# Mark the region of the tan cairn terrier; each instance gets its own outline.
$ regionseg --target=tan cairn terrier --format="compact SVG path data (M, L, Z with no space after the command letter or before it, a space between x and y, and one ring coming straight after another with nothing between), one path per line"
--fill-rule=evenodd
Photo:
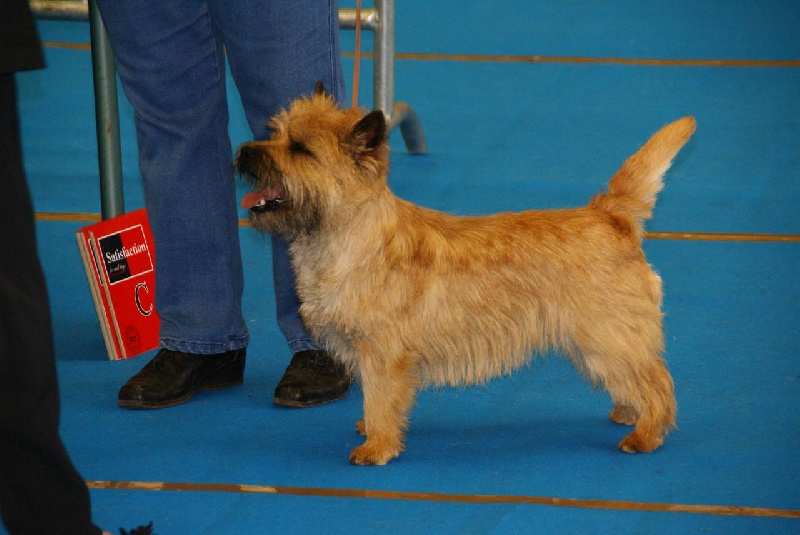
M635 427L618 445L625 452L649 452L660 446L677 417L673 382L663 359L661 278L649 267L642 249L643 221L649 219L664 175L676 154L696 129L694 119L688 116L662 128L614 174L607 187L583 208L496 214L482 217L459 217L419 207L394 196L387 184L389 151L384 113L340 108L320 86L311 97L297 100L271 120L272 136L269 141L246 143L238 151L235 167L255 188L241 202L250 211L253 226L288 240L304 322L317 341L350 369L364 391L364 417L355 427L367 440L350 453L352 464L382 466L404 450L404 435L417 391L423 386L473 384L503 375L528 362L533 352L560 351L592 382L604 386L613 401L612 421Z

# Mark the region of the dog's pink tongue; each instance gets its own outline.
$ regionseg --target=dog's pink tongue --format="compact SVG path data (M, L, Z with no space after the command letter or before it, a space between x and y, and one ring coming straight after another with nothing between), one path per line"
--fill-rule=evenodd
M258 204L263 200L267 201L274 200L279 195L274 191L267 188L265 189L256 191L252 191L246 194L241 203L242 208L250 210L249 209Z

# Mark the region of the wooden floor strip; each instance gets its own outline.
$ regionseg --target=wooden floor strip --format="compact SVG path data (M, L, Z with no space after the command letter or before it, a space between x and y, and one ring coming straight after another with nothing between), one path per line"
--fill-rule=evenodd
M426 53L407 53L399 52L395 54L395 60L422 61L482 62L493 63L553 63L576 64L607 64L645 66L713 67L783 68L795 68L800 67L800 60L754 60L732 59L661 59L637 58L562 56L520 55L458 54ZM91 50L90 44L82 43L43 42L44 47L80 50ZM349 58L354 57L354 52L344 51L342 55ZM369 60L373 57L373 53L363 53L362 57Z
M174 491L260 494L361 499L400 500L478 504L525 504L546 506L628 511L659 512L727 516L789 518L800 519L800 510L792 510L742 506L671 504L617 500L600 500L508 495L478 495L376 490L297 487L282 486L165 482L123 481L86 481L90 489L113 489L155 491Z
M646 234L647 239L667 240L710 241L766 242L800 242L800 235L786 234L733 233L684 232L669 232L651 231ZM96 213L72 213L50 212L36 212L36 219L40 221L56 221L94 223L101 220L101 215ZM250 222L246 219L239 219L239 225L243 227L250 227Z
M711 241L731 241L754 242L800 242L800 235L769 234L747 233L718 233L696 232L660 232L655 231L646 233L646 238L650 239L667 240Z
M800 67L800 60L750 60L728 59L659 59L637 58L597 57L523 55L497 55L463 54L409 53L398 52L394 57L398 60L434 61L505 63L553 63L576 64L607 64L645 66L711 67L788 68L795 68ZM344 57L353 56L350 52L343 52ZM370 58L372 54L362 54L362 57Z
M75 43L53 42L42 42L42 46L48 48L56 48L78 50L91 50L91 45L87 43Z
M41 221L73 222L92 223L101 221L102 217L100 213L75 213L53 212L37 212L35 215L36 220Z

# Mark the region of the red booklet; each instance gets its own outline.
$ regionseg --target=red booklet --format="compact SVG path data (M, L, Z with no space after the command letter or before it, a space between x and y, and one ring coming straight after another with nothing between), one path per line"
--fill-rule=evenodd
M78 245L110 360L126 359L158 347L160 319L155 309L155 266L154 243L145 209L140 209L81 228L76 234Z

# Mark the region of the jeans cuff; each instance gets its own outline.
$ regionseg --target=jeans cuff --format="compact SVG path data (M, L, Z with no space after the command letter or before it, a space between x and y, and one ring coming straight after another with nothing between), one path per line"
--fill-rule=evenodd
M295 354L302 351L315 350L323 350L323 348L313 342L309 340L297 340L288 343L289 347L292 353Z
M249 336L235 339L224 342L214 343L209 343L177 340L171 339L161 339L160 342L161 347L175 351L198 355L206 355L217 354L240 349L247 347L249 340Z

